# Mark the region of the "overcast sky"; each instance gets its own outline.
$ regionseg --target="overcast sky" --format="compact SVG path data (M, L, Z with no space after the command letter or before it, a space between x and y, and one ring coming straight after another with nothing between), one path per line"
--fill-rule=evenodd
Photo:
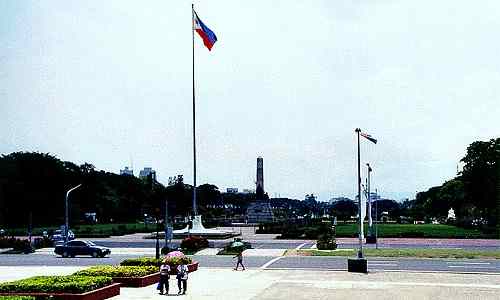
M266 191L269 195L303 199L305 194L315 193L321 201L340 196L353 197L356 192L356 142L354 128L359 127L379 140L377 146L362 139L360 163L370 162L374 170L372 184L384 196L397 199L414 197L415 193L440 184L456 175L457 165L470 142L500 137L500 115L500 1L423 0L419 1L361 0L330 1L207 0L194 2L200 19L216 33L218 40L210 53L195 35L197 121L198 183L212 183L224 191L227 187L254 188L256 157L264 157ZM156 168L160 182L166 183L169 176L184 174L185 182L192 183L191 1L38 1L2 0L0 6L0 153L19 151L48 152L63 160L92 163L99 169L115 172L132 163L136 174L144 167Z

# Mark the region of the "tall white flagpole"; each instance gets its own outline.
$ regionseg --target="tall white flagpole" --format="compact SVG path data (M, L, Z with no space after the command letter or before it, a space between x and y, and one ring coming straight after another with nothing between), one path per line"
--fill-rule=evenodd
M192 113L193 121L193 169L194 169L193 173L194 177L193 184L193 199L192 203L193 207L193 213L195 217L198 213L197 214L196 194L196 185L197 187L196 178L196 127L195 112L196 114L195 105L195 74L194 57L195 59L194 52L194 30L195 30L194 26L195 15L194 8L194 4L192 4L192 109L193 109Z

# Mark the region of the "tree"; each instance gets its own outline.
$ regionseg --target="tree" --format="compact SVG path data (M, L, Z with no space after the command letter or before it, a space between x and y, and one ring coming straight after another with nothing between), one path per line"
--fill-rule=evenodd
M470 220L481 218L492 226L497 224L497 197L498 171L497 169L500 163L500 137L486 142L482 141L473 142L467 149L467 155L461 160L464 164L462 175L464 186L464 206L463 217Z

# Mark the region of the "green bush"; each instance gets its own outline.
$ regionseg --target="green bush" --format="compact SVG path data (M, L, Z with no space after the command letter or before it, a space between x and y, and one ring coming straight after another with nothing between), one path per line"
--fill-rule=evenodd
M54 243L50 238L46 237L40 237L42 238L37 237L39 238L35 238L33 244L35 249L51 247L55 246L54 245Z
M154 265L144 266L118 266L102 265L100 266L96 266L76 272L72 275L79 276L95 276L118 277L141 277L149 275L155 273L159 271L158 267Z
M336 239L334 238L329 238L321 236L320 235L320 239L318 239L317 244L317 249L320 250L333 250L337 249Z
M151 257L143 257L141 258L127 259L121 262L120 265L123 266L159 266L162 264L162 260Z
M0 296L0 300L33 300L37 299L35 297L27 296Z
M302 238L304 234L304 230L303 229L295 228L290 228L288 231L284 231L279 237L278 235L278 239L289 239Z
M112 277L96 276L92 277L88 276L37 276L12 282L0 283L0 292L30 292L53 293L82 293L94 290L108 285L112 283Z
M182 240L181 244L180 245L181 248L190 251L195 251L200 250L204 248L208 248L209 244L208 239L198 236L191 236Z
M317 239L322 232L321 228L317 227L309 227L311 228L307 228L304 230L305 238L310 239Z
M0 248L13 248L14 252L20 252L29 253L33 252L33 249L28 239L20 239L12 237L8 238L9 237L0 237Z

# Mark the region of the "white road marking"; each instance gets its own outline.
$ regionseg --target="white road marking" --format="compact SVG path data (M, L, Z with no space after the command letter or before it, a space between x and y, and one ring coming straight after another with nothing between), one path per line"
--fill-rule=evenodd
M305 243L304 243L296 247L295 250L299 250L304 246L308 243L307 242Z
M475 269L473 268L478 269L496 269L496 267L490 266L448 266L448 268L463 268L470 269L468 268Z
M392 260L369 260L366 262L371 263L398 263L398 261Z
M280 259L284 257L282 256L278 257L272 259L260 267L260 269L264 269L268 267L275 262Z
M447 264L455 264L459 263L457 264L472 265L489 265L492 263L488 262L447 262Z
M388 287L393 286L422 286L445 287L456 287L475 288L479 288L500 289L500 285L494 284L480 284L458 283L450 283L428 282L401 282L387 281L389 282L381 281L346 281L340 280L338 281L326 282L330 286L350 287L355 286L378 288ZM325 282L312 281L313 280L284 280L280 282L297 283L295 282L306 283L313 285L324 285Z

